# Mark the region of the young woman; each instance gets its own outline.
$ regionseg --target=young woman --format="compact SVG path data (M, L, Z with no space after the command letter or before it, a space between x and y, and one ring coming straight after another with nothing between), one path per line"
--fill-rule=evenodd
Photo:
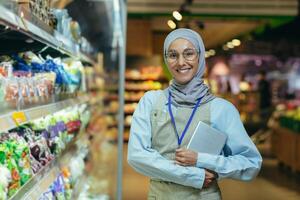
M166 200L213 199L221 199L221 193L217 183L220 179L229 178L247 181L253 179L259 172L262 162L262 158L244 128L237 110L231 103L223 99L215 97L204 83L202 78L205 68L205 50L203 42L199 34L189 29L177 29L167 36L164 43L164 59L173 77L172 84L164 90L147 92L140 101L134 113L132 122L128 147L128 162L135 170L151 178L148 199ZM225 133L227 137L226 143L220 155L215 155L187 150L186 147L199 121L203 122Z

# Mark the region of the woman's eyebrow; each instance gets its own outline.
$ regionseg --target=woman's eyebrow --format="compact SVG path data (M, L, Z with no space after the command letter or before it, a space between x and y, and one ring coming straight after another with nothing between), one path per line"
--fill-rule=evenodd
M192 47L187 47L182 50L191 49L196 49ZM179 49L175 49L173 48L168 50L175 50L175 51Z

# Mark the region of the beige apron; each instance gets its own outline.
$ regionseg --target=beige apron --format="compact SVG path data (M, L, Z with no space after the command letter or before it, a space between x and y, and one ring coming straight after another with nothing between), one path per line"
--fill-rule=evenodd
M175 151L178 146L177 137L174 131L168 111L166 105L165 107L166 97L162 91L151 112L152 143L152 148L158 151L164 157L171 160L175 160ZM148 196L148 200L197 200L201 199L210 200L221 200L221 194L217 182L213 183L209 188L203 189L198 189L164 181L151 179L150 182L150 187ZM210 103L206 103L198 108L182 142L181 147L186 147L199 120L200 120L210 125ZM181 134L192 112L192 108L184 108L178 107L177 110L173 109L174 116L179 135Z

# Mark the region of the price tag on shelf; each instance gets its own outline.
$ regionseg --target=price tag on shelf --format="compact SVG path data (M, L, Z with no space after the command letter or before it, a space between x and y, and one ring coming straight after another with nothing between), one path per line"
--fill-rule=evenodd
M12 114L12 118L16 124L17 125L19 125L27 121L27 118L24 112L15 112Z

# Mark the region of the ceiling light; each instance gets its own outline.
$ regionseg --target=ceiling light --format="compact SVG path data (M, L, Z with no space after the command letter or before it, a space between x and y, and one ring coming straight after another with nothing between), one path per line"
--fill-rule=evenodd
M232 42L233 45L235 46L239 46L241 43L241 41L237 39L233 39Z
M216 53L217 52L213 49L210 49L209 51L209 55L214 56Z
M209 52L206 51L205 54L205 58L206 58L210 57Z
M177 11L173 11L173 16L176 20L181 21L182 19L182 15Z
M26 43L30 43L29 44L34 42L35 41L30 38L29 38L25 40Z
M223 45L223 50L226 51L230 49L225 45Z
M227 42L227 47L230 48L234 48L234 46L232 42Z
M171 29L175 29L176 27L176 25L174 21L172 20L168 20L167 25L168 23L168 25Z

